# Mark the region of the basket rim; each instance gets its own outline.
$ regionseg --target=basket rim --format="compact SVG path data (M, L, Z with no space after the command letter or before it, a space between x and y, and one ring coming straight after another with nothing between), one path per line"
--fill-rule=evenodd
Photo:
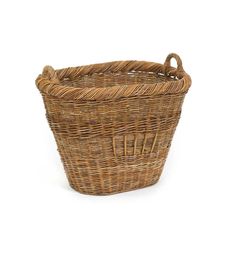
M191 77L185 72L181 65L181 69L172 67L168 64L162 64L153 62L145 61L127 60L129 61L116 61L72 67L54 70L51 66L45 66L42 74L39 75L36 80L36 84L41 93L54 97L67 100L113 100L119 98L124 98L140 96L147 96L184 93L187 92L191 84ZM140 84L127 84L115 86L101 87L87 87L83 88L66 86L60 83L64 78L68 78L72 80L81 76L103 73L116 73L121 72L125 73L130 72L151 72L171 77L175 76L179 79L173 79L173 81L168 81L149 84L144 83Z

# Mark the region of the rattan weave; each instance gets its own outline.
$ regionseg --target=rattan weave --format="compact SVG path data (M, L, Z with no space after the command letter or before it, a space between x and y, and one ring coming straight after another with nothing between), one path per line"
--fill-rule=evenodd
M43 97L48 121L55 138L62 161L71 187L82 193L100 195L122 192L140 188L151 185L157 182L160 176L170 147L171 141L180 117L183 100L191 84L190 76L183 69L181 60L177 54L169 54L164 64L140 61L120 61L54 70L50 65L45 67L42 74L38 76L36 83ZM173 57L177 62L177 68L170 67L170 62Z

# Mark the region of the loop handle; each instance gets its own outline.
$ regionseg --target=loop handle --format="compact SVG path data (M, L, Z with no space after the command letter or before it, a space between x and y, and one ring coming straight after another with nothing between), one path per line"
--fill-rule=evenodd
M172 58L174 58L176 60L177 64L177 71L180 72L185 72L182 65L182 61L180 57L176 54L174 53L172 53L168 55L165 61L164 66L165 70L166 70L171 67L170 63Z
M59 80L57 76L57 74L53 67L48 65L44 67L43 70L42 75L49 78L50 80L54 81L59 82Z

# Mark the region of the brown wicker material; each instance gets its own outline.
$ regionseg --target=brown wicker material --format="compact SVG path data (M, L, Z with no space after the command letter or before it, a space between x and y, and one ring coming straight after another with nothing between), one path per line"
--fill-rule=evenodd
M184 98L191 84L190 76L183 69L181 60L177 54L170 54L163 65L158 63L139 61L120 61L54 70L50 65L45 67L42 74L37 78L36 83L43 97L46 109L48 122L53 132L64 167L71 187L82 193L100 195L128 191L148 186L157 182L160 176L170 147L171 141L180 117L181 109ZM170 67L170 58L175 58L177 62L177 68Z

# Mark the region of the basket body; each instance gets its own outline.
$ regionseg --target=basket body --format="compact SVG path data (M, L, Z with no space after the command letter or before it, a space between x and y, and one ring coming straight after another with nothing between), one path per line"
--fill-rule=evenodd
M59 77L52 82L54 86L60 80L60 85L74 89L79 87L82 91L88 87L94 87L99 89L95 94L90 90L81 97L65 97L66 91L62 94L57 95L47 92L51 86L47 90L43 89L40 90L43 97L48 121L55 138L68 180L72 188L82 193L100 195L122 192L145 187L157 182L161 174L171 143L172 138L179 120L183 101L190 83L190 79L187 80L189 84L179 92L161 92L154 94L134 95L130 97L130 90L127 96L119 95L119 90L114 93L116 98L103 95L104 88L121 88L125 85L134 88L145 83L145 85L162 83L175 82L178 86L177 74L172 77L160 75L156 73L127 71L107 73L97 73L70 75L66 69L61 79L59 70ZM38 85L43 80L37 80Z

